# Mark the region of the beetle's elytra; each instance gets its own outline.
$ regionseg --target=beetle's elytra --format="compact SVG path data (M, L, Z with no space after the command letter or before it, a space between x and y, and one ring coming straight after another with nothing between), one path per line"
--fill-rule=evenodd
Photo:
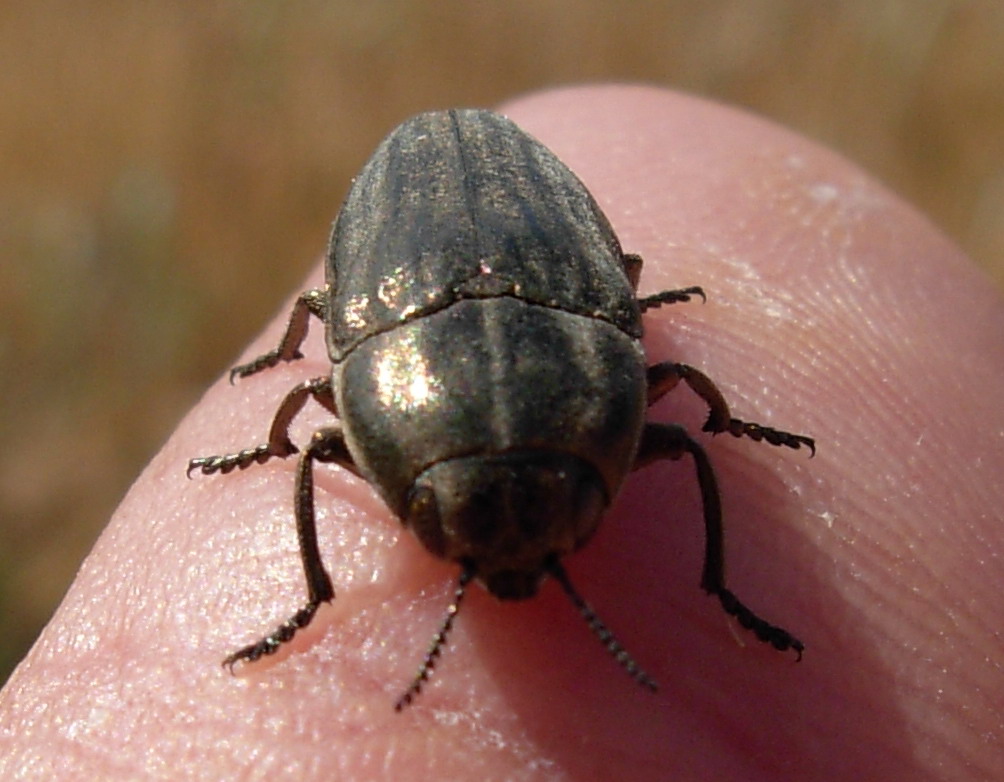
M787 631L760 618L725 587L722 519L716 479L703 448L679 425L645 422L645 410L682 381L710 406L705 429L815 451L812 439L735 419L713 381L693 367L670 361L647 366L640 342L644 310L705 295L697 286L636 297L642 259L624 252L605 216L579 179L546 148L503 116L477 109L424 113L402 124L383 141L352 185L332 231L324 287L300 295L278 348L232 370L231 380L298 358L311 314L325 322L331 376L312 378L293 388L278 407L266 443L236 453L190 460L189 471L224 472L300 452L295 489L295 515L308 591L306 604L272 633L226 658L226 666L270 654L311 621L319 605L335 596L316 543L312 474L314 462L334 462L368 481L432 554L460 565L456 596L415 677L395 706L400 710L418 694L445 642L466 586L473 578L502 600L530 598L547 575L556 579L610 652L645 687L656 686L625 652L571 585L561 559L587 543L629 472L659 459L694 458L703 501L706 547L701 586L762 641L802 654L803 644ZM288 438L289 423L311 397L336 416L301 452Z

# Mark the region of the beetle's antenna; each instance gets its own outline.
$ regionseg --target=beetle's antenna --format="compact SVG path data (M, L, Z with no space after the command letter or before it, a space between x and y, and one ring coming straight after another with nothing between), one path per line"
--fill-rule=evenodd
M659 685L636 663L633 658L615 638L612 633L600 619L592 608L577 592L559 561L555 559L547 564L547 571L557 580L580 613L591 630L617 662L638 684L653 692L657 691Z
M459 577L453 600L448 607L446 615L439 630L434 636L416 675L407 689L396 701L394 708L399 712L411 703L421 691L423 684L427 681L444 646L457 614L467 586L474 576L474 568L470 565L464 565Z

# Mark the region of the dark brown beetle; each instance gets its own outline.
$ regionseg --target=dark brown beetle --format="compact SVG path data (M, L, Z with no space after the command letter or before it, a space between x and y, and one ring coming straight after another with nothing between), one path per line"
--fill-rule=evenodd
M335 462L368 481L431 553L461 566L454 600L414 680L395 705L399 710L417 695L442 649L468 582L476 578L499 599L533 597L546 575L557 580L610 652L637 681L654 690L655 684L624 651L570 583L560 560L587 543L629 472L659 459L694 458L704 506L706 549L701 586L762 641L802 654L803 644L788 632L754 615L724 584L722 520L718 488L705 451L679 425L644 422L645 409L683 381L709 405L708 433L726 432L789 447L814 446L812 439L735 419L713 381L689 365L666 362L647 367L640 343L644 310L705 295L697 286L635 298L642 258L624 253L609 223L583 184L550 151L507 119L486 110L455 110L422 114L402 124L385 139L354 182L335 224L327 258L325 287L300 295L279 347L231 371L231 380L298 358L311 314L324 321L333 373L297 385L280 405L265 444L233 454L192 459L188 471L223 472L299 452L287 435L289 423L311 397L337 417L300 453L295 492L295 513L308 589L308 602L273 633L227 657L225 666L271 654L312 619L320 603L333 600L334 590L317 548L312 478L313 462Z

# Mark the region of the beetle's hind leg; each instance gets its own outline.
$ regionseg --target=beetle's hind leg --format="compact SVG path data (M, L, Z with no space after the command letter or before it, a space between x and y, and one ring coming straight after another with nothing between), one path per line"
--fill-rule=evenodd
M231 670L238 661L252 662L266 655L274 654L282 644L292 639L296 632L310 624L321 603L330 602L334 597L334 590L329 576L324 567L317 543L312 468L315 461L336 463L355 471L355 466L349 453L340 427L329 427L315 432L310 443L301 455L298 463L294 498L296 523L301 557L306 577L308 597L307 603L270 634L230 655L223 661L223 665Z
M690 365L679 363L665 362L650 366L647 371L648 404L652 405L674 388L682 380L709 405L709 416L701 430L715 434L725 432L737 437L747 436L755 441L765 441L772 445L798 449L804 446L808 447L811 455L815 455L815 444L813 438L780 430L756 423L747 422L732 417L727 403L715 383L706 375Z
M735 616L743 627L752 631L758 639L782 651L793 648L800 660L804 649L803 643L787 631L762 619L746 606L725 586L724 563L724 537L720 496L715 476L707 455L698 443L692 439L681 426L666 424L647 424L644 430L635 464L636 469L663 458L676 460L687 454L693 458L701 493L706 534L706 544L701 586L707 593L718 597L724 610L729 614Z
M237 376L243 378L276 365L281 361L292 361L303 357L299 349L307 333L309 322L309 316L313 315L323 321L326 313L327 289L322 288L307 290L299 296L294 306L284 334L276 348L244 364L238 365L231 369L229 377L231 384Z
M235 468L244 469L253 464L260 464L274 457L286 457L298 451L288 435L289 425L310 397L337 416L337 411L330 377L317 377L299 384L290 391L279 405L270 428L268 442L230 454L193 458L186 469L189 476L197 468L202 474L229 473ZM349 468L356 471L354 465Z

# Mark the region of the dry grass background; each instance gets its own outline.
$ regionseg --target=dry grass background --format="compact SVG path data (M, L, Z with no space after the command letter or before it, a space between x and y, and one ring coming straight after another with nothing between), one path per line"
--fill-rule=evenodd
M7 0L0 9L0 360L0 682L32 642L122 494L179 418L300 280L321 250L348 181L386 131L405 117L424 108L492 104L526 90L582 81L633 80L672 86L752 108L844 152L924 209L980 263L999 286L1004 278L1004 3L943 0L668 0L359 1L208 0L200 4L54 0Z

